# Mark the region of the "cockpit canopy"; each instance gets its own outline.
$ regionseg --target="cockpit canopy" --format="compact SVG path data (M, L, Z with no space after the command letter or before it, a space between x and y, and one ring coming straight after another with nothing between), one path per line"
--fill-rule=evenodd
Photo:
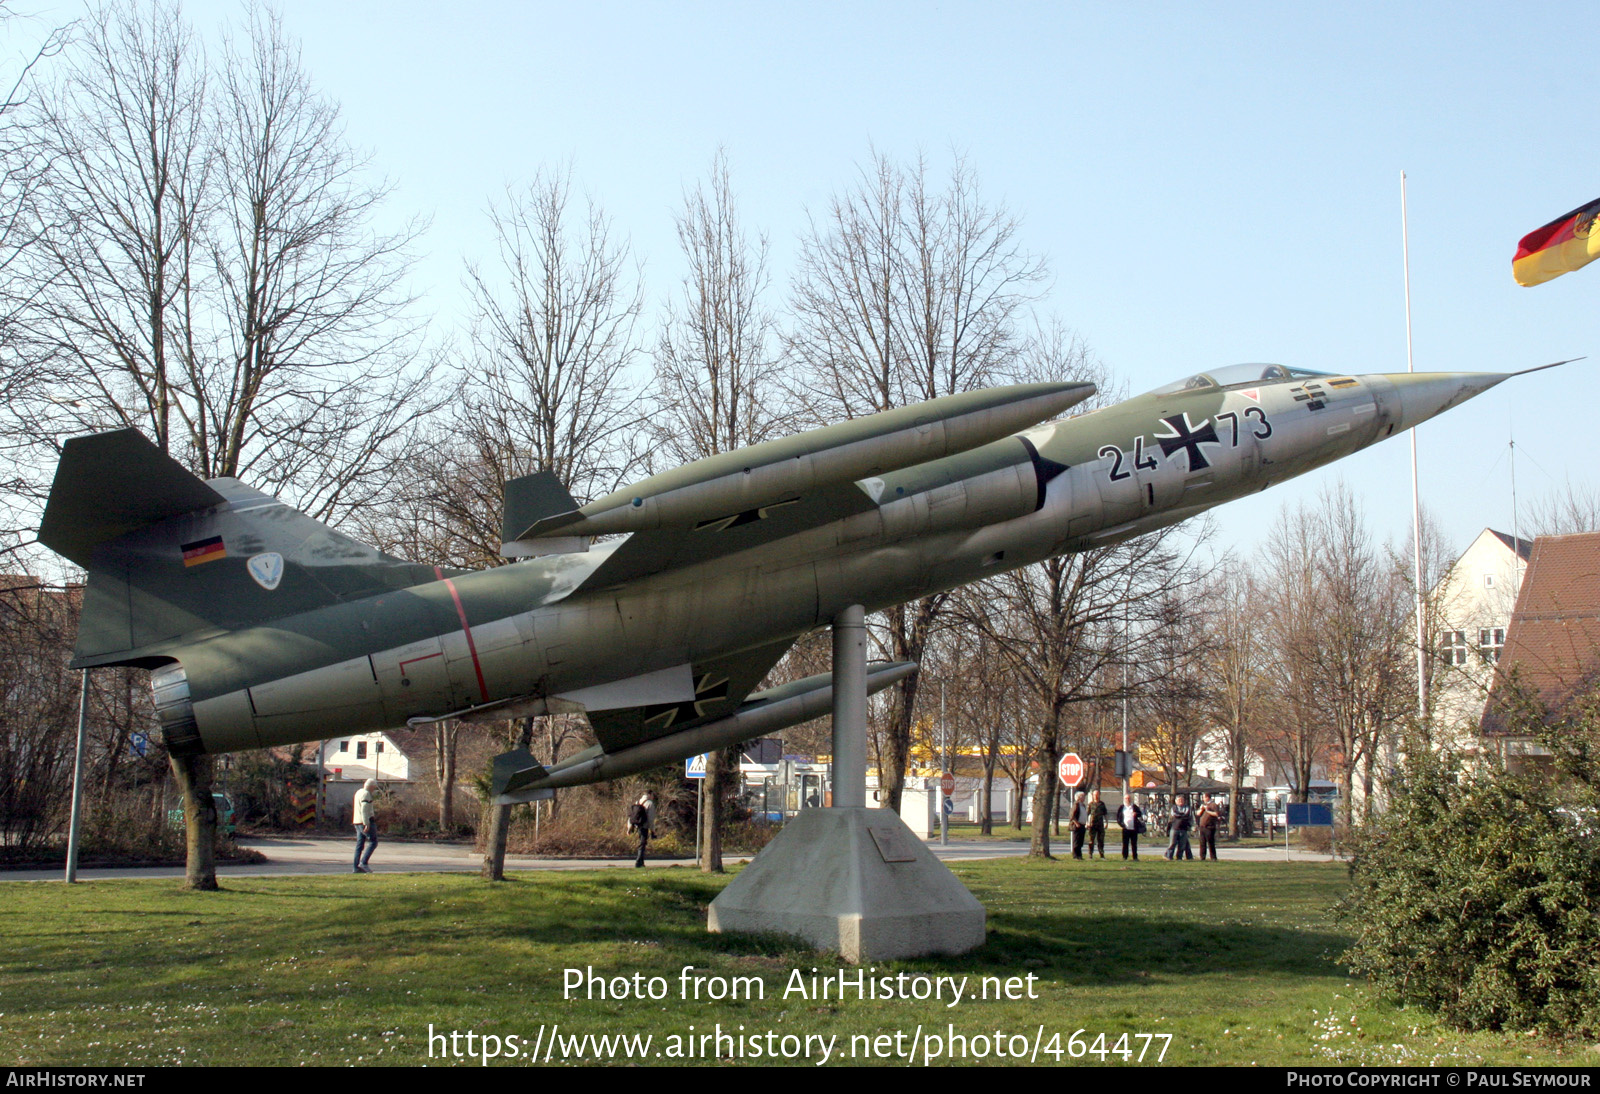
M1249 383L1256 383L1290 379L1315 378L1331 374L1267 363L1243 363L1229 366L1194 375L1153 389L1147 394L1162 394L1213 388L1221 388Z

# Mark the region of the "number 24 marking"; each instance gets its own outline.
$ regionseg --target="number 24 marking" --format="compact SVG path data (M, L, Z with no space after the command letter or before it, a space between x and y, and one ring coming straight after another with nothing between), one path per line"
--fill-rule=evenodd
M1121 481L1131 477L1131 472L1124 467L1125 453L1117 446L1108 444L1101 447L1097 454L1102 459L1110 459L1114 461L1108 473L1110 481ZM1273 429L1264 411L1257 407L1248 407L1243 410L1244 419L1256 423L1250 434L1259 441L1272 437ZM1226 420L1231 428L1230 447L1237 448L1240 440L1240 415L1232 411L1215 414L1218 423ZM1142 436L1135 438L1135 466L1141 469L1152 469L1157 466L1154 457L1144 458Z

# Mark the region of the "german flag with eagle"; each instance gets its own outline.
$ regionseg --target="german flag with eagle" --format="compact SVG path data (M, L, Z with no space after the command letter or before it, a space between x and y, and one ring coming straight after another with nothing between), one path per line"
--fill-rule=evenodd
M1600 215L1600 198L1555 219L1525 236L1519 243L1513 262L1513 275L1519 285L1532 287L1582 267L1600 256L1600 231L1596 230L1596 222Z

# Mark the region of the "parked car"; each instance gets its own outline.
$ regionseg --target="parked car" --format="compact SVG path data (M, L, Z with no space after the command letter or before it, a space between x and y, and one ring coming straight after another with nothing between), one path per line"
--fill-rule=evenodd
M236 831L235 818L235 810L230 798L225 793L217 792L212 795L217 814L219 831L226 836L232 837ZM168 823L174 827L183 827L185 823L185 809L181 806L168 811Z
M1600 818L1593 809L1581 807L1561 806L1554 811L1561 821L1571 824L1579 836L1592 838L1600 833Z

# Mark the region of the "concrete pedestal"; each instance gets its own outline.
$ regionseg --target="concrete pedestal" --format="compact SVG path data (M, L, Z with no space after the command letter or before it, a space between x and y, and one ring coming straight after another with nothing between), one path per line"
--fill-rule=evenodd
M854 807L803 811L713 900L707 921L710 931L793 934L819 949L836 952L853 963L968 952L985 941L985 909L892 811Z

